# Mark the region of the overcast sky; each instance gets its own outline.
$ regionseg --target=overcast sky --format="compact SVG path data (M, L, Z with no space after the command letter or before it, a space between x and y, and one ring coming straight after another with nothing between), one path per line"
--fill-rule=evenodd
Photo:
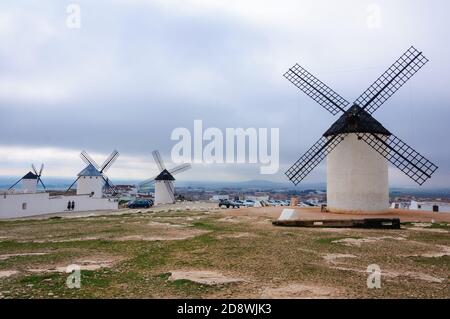
M178 126L193 129L193 120L202 119L204 127L280 128L280 172L276 176L259 175L259 165L198 165L178 178L186 180L248 180L259 179L286 181L283 172L309 148L332 123L335 118L289 83L282 74L297 61L348 100L353 101L412 44L431 60L414 78L374 114L382 124L441 168L427 186L450 186L450 157L448 137L450 118L450 40L449 2L444 0L425 1L411 0L381 1L349 0L336 1L190 0L24 1L0 2L0 175L23 175L32 163L46 162L46 176L73 176L84 167L78 153L84 148L100 163L116 147L122 155L108 173L112 179L144 179L158 173L150 152L158 148L170 166L170 151L175 142L170 140L171 131ZM67 7L72 2L81 7L81 29L67 28ZM393 167L390 171L391 185L414 186L413 182ZM321 165L305 182L325 181L325 165Z

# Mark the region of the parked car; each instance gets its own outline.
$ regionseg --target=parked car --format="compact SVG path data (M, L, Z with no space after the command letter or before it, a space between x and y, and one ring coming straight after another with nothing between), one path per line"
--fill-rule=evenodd
M254 207L256 203L254 202L256 201L250 200L244 200L243 203L244 206L249 207Z
M280 206L280 203L278 201L274 200L268 200L268 204L271 206Z
M220 200L219 203L219 208L223 207L224 205L227 208L240 208L241 204L234 201L226 200Z
M290 206L285 202L287 201L279 200L275 200L274 203L275 201L275 206Z
M148 200L138 199L139 200L134 200L128 203L127 207L130 208L134 209L137 208L149 208L154 205L152 200Z
M281 206L290 206L290 201L286 200L281 200L280 203L281 201Z

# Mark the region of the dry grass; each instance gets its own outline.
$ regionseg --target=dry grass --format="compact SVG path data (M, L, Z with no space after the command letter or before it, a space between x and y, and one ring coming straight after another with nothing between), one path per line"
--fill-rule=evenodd
M240 298L280 297L287 298L450 298L449 284L450 262L448 254L449 238L449 224L419 225L406 224L401 230L310 229L273 227L266 213L259 214L257 210L226 210L211 212L191 211L153 212L115 216L96 216L83 218L9 221L0 221L0 297L10 298L116 298L120 297L137 298L179 297L184 298ZM61 272L69 264L81 264L81 289L66 288L67 273ZM185 273L217 274L224 277L223 283L211 284L170 276ZM378 264L382 271L382 289L368 289L366 268L372 264ZM416 231L418 227L424 229L438 229L442 231ZM239 278L243 280L227 282L226 278Z

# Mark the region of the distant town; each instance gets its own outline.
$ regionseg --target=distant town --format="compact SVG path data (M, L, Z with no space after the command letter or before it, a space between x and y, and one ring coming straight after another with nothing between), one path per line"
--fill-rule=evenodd
M280 206L287 205L292 198L296 198L299 206L319 207L327 203L326 185L319 183L294 187L287 183L281 183L255 180L242 182L195 182L179 181L176 190L176 201L210 201L219 203L220 200L237 200L241 201L248 200L244 206L251 205L251 202L261 202L270 206ZM390 188L390 208L423 210L445 212L450 212L450 189L444 188ZM138 191L137 182L133 181L122 181L115 185L116 192L115 197L123 203L139 198L154 198L154 189L150 188L147 192ZM75 189L66 193L70 180L51 178L48 181L47 191L52 195L70 194L75 193ZM0 179L0 189L6 189L10 182L16 178L11 178Z

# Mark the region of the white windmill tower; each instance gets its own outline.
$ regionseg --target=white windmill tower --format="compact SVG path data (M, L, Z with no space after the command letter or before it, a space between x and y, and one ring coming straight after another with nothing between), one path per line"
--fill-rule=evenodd
M40 182L45 191L46 187L42 181L41 176L43 172L44 166L42 163L39 172L34 165L33 163L31 166L33 170L29 172L20 179L9 188L9 190L13 189L20 181L21 183L21 188L24 192L31 193L36 193L38 185Z
M99 165L88 155L86 151L82 151L80 155L82 159L87 165L77 176L77 178L69 187L66 192L68 192L77 182L77 195L84 195L88 194L95 198L99 198L103 197L104 189L113 189L113 194L115 191L114 186L109 179L105 174L106 172L112 165L119 156L119 151L114 150L108 158L104 162L100 167Z
M180 173L191 168L191 165L187 163L178 166L172 169L167 170L164 164L160 155L159 151L153 151L152 154L155 161L160 171L158 175L143 182L138 185L141 190L147 188L153 184L155 184L155 205L160 204L175 203L175 196L174 183L175 179L173 175Z
M285 77L333 115L342 114L339 118L323 135L285 174L295 185L299 184L326 156L328 161L327 184L327 203L329 211L355 211L374 212L387 210L389 206L388 161L390 162L414 181L421 185L430 178L438 167L409 146L399 138L382 126L372 115L382 105L419 70L428 62L427 58L412 46L352 104L346 100L298 64L295 65L286 72Z

